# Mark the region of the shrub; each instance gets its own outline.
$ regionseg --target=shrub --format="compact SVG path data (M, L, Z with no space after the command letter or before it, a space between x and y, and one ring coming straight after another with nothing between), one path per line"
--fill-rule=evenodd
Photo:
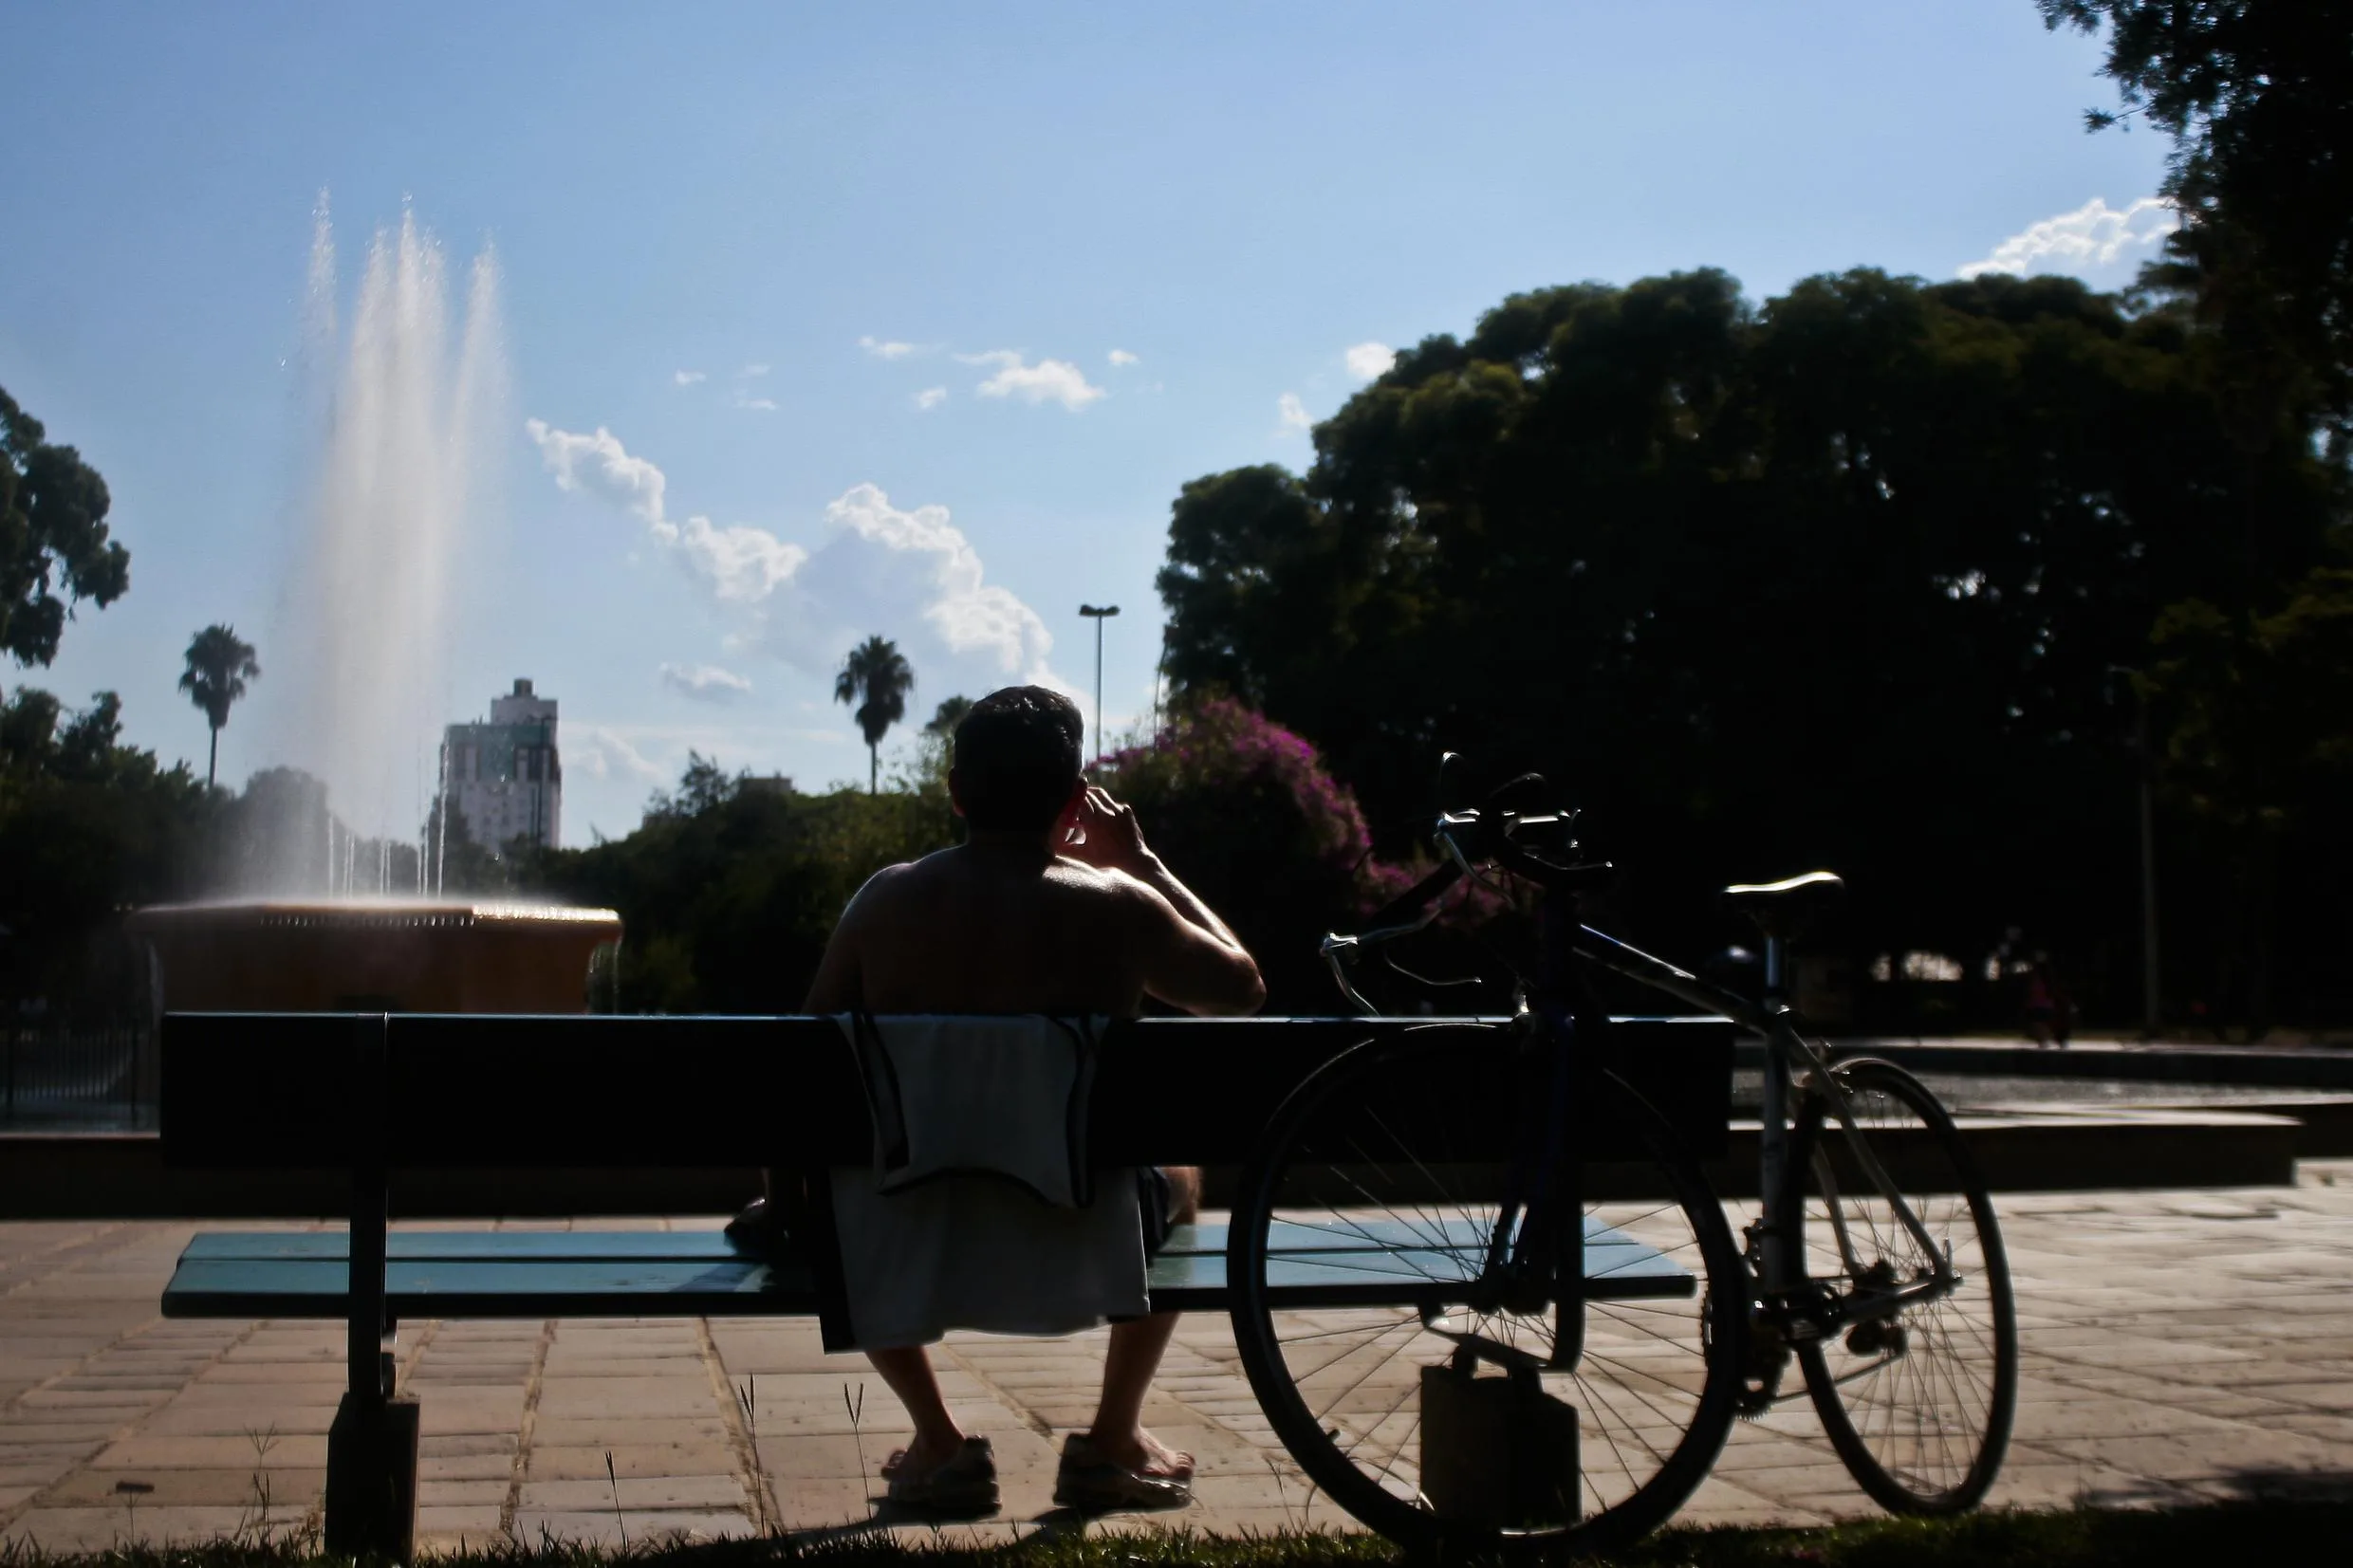
M1347 929L1413 882L1424 868L1374 858L1365 820L1352 793L1334 779L1308 741L1237 702L1220 697L1201 700L1148 744L1120 751L1104 761L1102 782L1138 812L1148 841L1178 876L1229 922L1257 959L1269 985L1269 1013L1329 1014L1343 1004L1317 952L1321 938L1334 929Z

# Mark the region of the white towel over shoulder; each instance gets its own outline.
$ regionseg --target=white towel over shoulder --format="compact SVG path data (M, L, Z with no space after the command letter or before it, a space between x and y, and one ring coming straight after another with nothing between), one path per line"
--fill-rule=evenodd
M837 1018L857 1054L875 1131L876 1176L882 1191L894 1194L944 1175L984 1173L1018 1181L1047 1203L1063 1208L1084 1207L1091 1193L1084 1135L1098 1042L1108 1020L1041 1016L841 1016Z
M1031 1017L841 1017L859 1060L875 1121L875 1164L833 1172L834 1208L851 1327L858 1346L870 1349L926 1343L955 1328L1056 1336L1149 1311L1145 1261L1133 1171L1090 1171L1084 1138L1096 1042L1104 1021Z

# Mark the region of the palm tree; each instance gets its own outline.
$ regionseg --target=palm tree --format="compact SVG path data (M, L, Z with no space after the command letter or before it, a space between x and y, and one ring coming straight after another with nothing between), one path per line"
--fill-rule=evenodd
M904 717L906 698L916 686L912 669L891 640L873 635L849 653L835 683L835 700L843 704L858 703L854 715L870 751L870 795L877 792L879 784L879 744L891 726Z
M952 739L956 728L973 706L973 699L959 694L947 697L937 706L934 718L924 727L927 733L944 740Z
M186 668L177 684L209 720L212 746L208 759L208 790L213 786L216 768L218 734L227 722L232 706L246 694L249 681L261 674L253 647L238 638L230 625L214 624L195 634L186 653Z

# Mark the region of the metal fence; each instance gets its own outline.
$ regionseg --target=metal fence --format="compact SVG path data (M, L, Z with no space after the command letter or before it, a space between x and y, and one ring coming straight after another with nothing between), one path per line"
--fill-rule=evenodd
M0 1129L15 1131L148 1130L156 1126L158 1079L154 1032L147 1028L0 1027Z

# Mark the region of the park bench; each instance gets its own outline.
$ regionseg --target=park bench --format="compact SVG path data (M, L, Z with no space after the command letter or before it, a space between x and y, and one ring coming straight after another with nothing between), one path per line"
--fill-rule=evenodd
M212 1232L192 1239L162 1298L166 1317L344 1319L350 1377L328 1441L327 1548L405 1557L413 1544L418 1430L416 1400L395 1396L392 1338L401 1319L808 1316L828 1310L829 1259L787 1251L769 1259L740 1252L718 1232L394 1231L402 1171L865 1165L873 1150L858 1069L833 1021L816 1018L650 1018L309 1014L171 1014L161 1029L161 1143L167 1167L213 1171L349 1171L349 1228L333 1232ZM1417 1019L1154 1019L1116 1022L1105 1035L1090 1099L1089 1157L1100 1165L1184 1164L1218 1169L1238 1166L1284 1097L1315 1067L1358 1042L1412 1026ZM1721 1151L1729 1111L1732 1030L1714 1020L1628 1020L1617 1032L1626 1073L1702 1158ZM1302 1226L1285 1237L1268 1276L1282 1305L1303 1307L1411 1303L1426 1282L1406 1235L1345 1238ZM1224 1226L1180 1227L1151 1269L1155 1309L1228 1310ZM1690 1292L1692 1280L1664 1260L1599 1236L1587 1254L1590 1295Z

